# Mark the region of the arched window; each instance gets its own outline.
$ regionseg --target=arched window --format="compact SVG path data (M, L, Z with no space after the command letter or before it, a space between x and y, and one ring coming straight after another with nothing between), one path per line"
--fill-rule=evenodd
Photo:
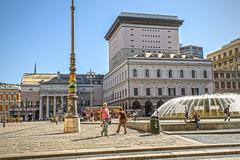
M149 77L149 70L147 68L145 71L145 77Z
M161 77L161 70L157 70L157 77Z
M180 78L183 78L184 77L184 73L183 70L180 70Z
M169 70L169 78L172 78L172 70Z
M203 75L204 73L204 78L207 78L207 71L205 69L204 71Z
M196 71L192 70L192 78L195 78L196 77L195 72Z
M137 77L137 70L135 69L133 69L133 77Z

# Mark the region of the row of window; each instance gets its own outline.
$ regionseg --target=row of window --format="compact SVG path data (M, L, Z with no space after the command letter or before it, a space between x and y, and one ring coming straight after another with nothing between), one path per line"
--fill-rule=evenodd
M158 48L162 48L159 46L142 46L142 48L156 48L157 49ZM168 47L168 49L171 49L173 47Z
M156 41L148 40L142 40L142 42L155 43L160 43L160 41Z
M9 101L14 101L14 100L18 101L19 99L19 95L18 94L16 95L0 95L0 101L4 101L2 100Z
M126 79L127 77L127 73L126 69L123 73L123 71L114 76L112 79L107 82L106 83L106 87L108 88Z
M168 70L168 76L169 78L173 78L173 70ZM145 69L145 77L148 78L150 77L149 69ZM133 77L138 77L138 74L137 69L133 69ZM180 70L179 74L180 78L184 78L184 74L185 75L183 70ZM157 77L160 78L161 76L161 71L159 68L156 73ZM207 78L208 76L207 77L207 72L205 69L203 72L203 78ZM196 78L196 74L195 70L192 70L192 78Z
M214 77L215 79L220 78L233 78L240 77L240 72L236 73L214 73Z
M234 57L236 58L232 59L222 62L220 62L216 64L214 64L214 68L225 66L229 65L235 62L240 62L240 57Z
M234 51L230 50L229 50L227 55L227 52L224 52L220 54L218 54L218 56L211 57L213 58L211 60L213 61L220 60L220 59L225 57L230 56L234 53L232 52ZM235 54L239 52L239 48L238 47L234 49L235 53Z
M142 31L147 31L150 32L148 31L156 32L160 32L162 30L156 29L142 29ZM170 33L172 31L167 31ZM131 30L133 30L132 28Z
M240 82L215 82L215 88L218 89L221 87L221 89L238 89L236 88L240 89ZM238 83L238 87L237 85Z
M142 37L160 37L160 35L146 35L142 34Z
M167 89L168 91L168 96L176 96L176 88L169 88ZM192 90L191 94L194 95L199 95L199 88L191 88L191 92ZM146 88L146 92L145 95L147 96L151 96L151 88ZM139 96L138 89L139 88L134 88L133 90L134 96ZM164 95L163 94L162 88L158 88L157 93L160 96ZM181 88L181 95L186 95L186 90L185 88ZM209 93L208 88L205 88L204 90L206 95L207 94Z
M124 90L114 93L106 97L105 98L104 100L108 102L109 101L115 100L121 98L123 98L127 96L127 89L124 89Z

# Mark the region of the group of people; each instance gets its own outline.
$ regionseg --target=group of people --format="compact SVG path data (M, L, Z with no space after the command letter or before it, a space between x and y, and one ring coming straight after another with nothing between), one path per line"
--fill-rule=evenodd
M190 120L188 120L189 118L189 112L186 106L185 108L185 116L184 114L185 118L184 121L187 123L195 123L196 125L196 129L199 130L200 128L200 116L197 112L197 111L194 110L192 113L192 118L191 116ZM230 110L229 112L230 105L228 104L224 109L224 121L227 121L227 119L230 123Z
M107 104L108 103L104 103L102 108L100 110L100 123L102 128L101 135L102 136L108 136L108 127L109 123L111 123L110 115L109 110ZM126 127L126 123L128 119L127 118L126 114L121 107L120 110L118 114L119 118L119 123L118 128L116 132L119 133L121 125L122 127L123 125L124 130L124 134L128 133L127 132Z

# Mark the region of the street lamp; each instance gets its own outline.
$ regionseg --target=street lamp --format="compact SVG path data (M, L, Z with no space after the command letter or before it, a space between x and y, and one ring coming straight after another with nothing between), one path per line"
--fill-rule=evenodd
M93 105L92 100L93 102L93 98L92 87L92 79L95 78L95 73L93 70L92 72L90 68L90 72L87 72L87 78L91 79L90 80L90 104L91 108Z

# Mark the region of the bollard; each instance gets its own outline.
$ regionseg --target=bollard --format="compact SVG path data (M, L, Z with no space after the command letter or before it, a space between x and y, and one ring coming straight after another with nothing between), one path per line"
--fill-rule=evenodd
M153 134L160 134L160 127L159 120L157 116L152 116L150 120L150 132Z

